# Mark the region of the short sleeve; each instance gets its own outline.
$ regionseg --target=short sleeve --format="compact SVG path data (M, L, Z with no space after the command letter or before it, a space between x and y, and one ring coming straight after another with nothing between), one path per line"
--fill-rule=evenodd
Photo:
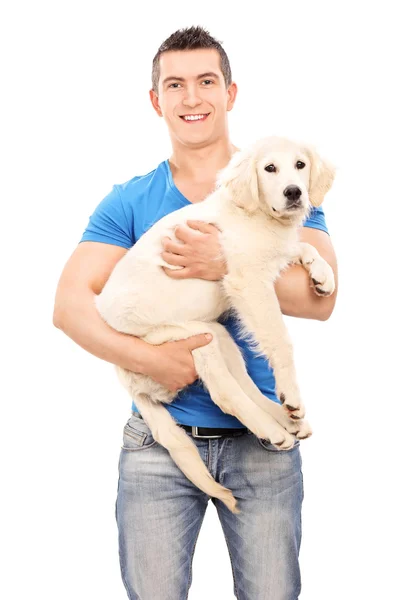
M93 213L89 218L88 224L79 243L86 241L93 241L106 243L124 247L128 249L134 245L134 241L132 233L133 229L133 223L129 223L125 213L120 194L117 185L114 185L111 192L105 197L95 209Z
M329 235L329 232L326 224L325 215L322 207L312 207L311 211L307 219L304 221L303 226L321 230L325 232Z

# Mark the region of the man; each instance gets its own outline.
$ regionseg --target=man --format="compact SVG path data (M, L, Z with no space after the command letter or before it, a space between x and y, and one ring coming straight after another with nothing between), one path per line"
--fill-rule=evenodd
M80 243L64 268L57 291L54 323L82 347L98 357L136 372L145 373L175 392L185 388L167 408L178 423L186 427L214 478L231 490L239 502L240 515L234 515L213 498L224 531L232 564L235 595L242 600L296 600L300 592L299 552L301 536L301 510L303 491L299 442L290 451L279 451L266 441L257 439L236 418L221 411L197 382L191 350L209 342L202 334L185 340L152 346L139 339L112 330L96 312L92 295L100 293L114 266L143 233L162 216L187 204L202 201L214 188L217 172L226 166L236 149L229 140L227 114L234 106L238 86L232 82L228 58L220 44L199 26L176 31L162 44L153 61L153 79L150 99L157 114L166 120L173 149L172 156L150 173L116 186L94 211ZM132 411L120 456L118 493L116 507L122 577L129 597L144 600L183 600L187 598L192 578L191 567L196 542L209 498L191 483L176 466L165 449L155 442L148 427L140 417L133 399ZM177 229L178 245L165 238L163 257L169 264L182 266L181 270L164 270L172 278L195 277L218 281L227 269L220 253L217 229L210 224L190 222ZM301 266L291 266L277 282L276 289L282 312L287 315L323 320L329 317L334 307L336 294L329 298L317 297L309 286L308 274ZM243 351L249 373L263 393L276 401L273 373L266 360L255 356L243 340L238 339L235 318L229 318L225 324ZM314 245L337 273L335 254L328 235L322 209L314 209L301 232L302 239Z

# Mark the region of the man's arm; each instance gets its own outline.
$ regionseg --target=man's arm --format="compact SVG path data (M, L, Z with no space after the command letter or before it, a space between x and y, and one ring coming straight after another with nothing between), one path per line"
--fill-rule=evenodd
M309 227L302 227L300 231L300 241L310 243L330 265L334 271L336 287L335 292L329 297L321 297L316 295L312 288L309 274L301 265L291 265L282 274L276 282L275 287L282 313L286 315L324 321L328 319L332 312L336 301L338 282L338 274L336 256L330 237L325 231ZM186 226L179 226L174 233L180 241L179 245L168 238L163 239L164 252L162 256L165 261L176 266L182 266L182 270L170 270L164 267L164 271L171 277L177 279L196 277L211 280L221 279L226 273L226 264L221 253L222 252L218 237L219 231L215 226L197 221L188 221ZM200 231L203 235L199 236Z
M66 264L61 275L56 292L53 320L54 325L61 330L84 349L101 359L138 372L142 370L140 350L145 351L147 344L130 336L116 331L105 323L96 309L94 301L95 294L99 294L110 275L114 267L127 251L124 247L96 242L81 242Z
M300 241L310 243L328 263L334 271L336 288L334 293L328 297L321 297L316 295L312 288L309 275L305 269L300 265L291 265L281 276L276 282L275 287L282 313L289 316L306 318L324 321L328 319L332 313L336 301L338 285L338 270L335 252L329 235L324 231L308 227L302 227L300 231Z
M53 318L53 324L84 349L99 358L134 372L148 375L172 391L177 391L196 380L198 376L195 369L191 350L208 344L210 340L202 334L195 335L185 340L165 343L158 346L154 346L134 336L119 332L110 327L101 317L95 305L95 295L100 294L114 267L127 251L125 248L110 244L86 241L79 244L65 266L59 281L56 294Z

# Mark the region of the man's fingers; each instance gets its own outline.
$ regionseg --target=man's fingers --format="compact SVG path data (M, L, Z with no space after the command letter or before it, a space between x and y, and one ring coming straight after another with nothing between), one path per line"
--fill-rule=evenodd
M162 239L162 243L165 250L176 254L180 255L184 249L185 244L180 244L173 241L170 238L166 237Z
M219 232L219 230L216 226L209 223L202 221L193 220L189 220L188 219L187 224L190 228L195 229L203 233L214 233L217 229Z
M177 266L183 266L183 267L187 266L188 260L188 259L181 255L176 254L169 252L162 252L160 256L164 259L163 260L172 265Z
M174 232L176 238L183 241L184 242L189 243L193 242L193 237L197 235L194 231L192 231L190 227L189 227L185 224L181 224L176 227Z
M191 272L189 267L185 267L179 270L169 269L166 267L162 266L162 268L167 275L174 279L183 279L187 278L191 276Z
M210 342L212 338L212 334L198 334L185 339L187 340L181 340L184 341L186 346L190 351L195 349L206 345Z

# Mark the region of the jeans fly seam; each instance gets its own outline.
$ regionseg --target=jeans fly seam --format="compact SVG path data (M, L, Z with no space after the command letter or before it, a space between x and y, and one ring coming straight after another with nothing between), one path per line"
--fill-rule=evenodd
M212 451L211 440L209 440L208 453L207 467L211 474L211 467Z

